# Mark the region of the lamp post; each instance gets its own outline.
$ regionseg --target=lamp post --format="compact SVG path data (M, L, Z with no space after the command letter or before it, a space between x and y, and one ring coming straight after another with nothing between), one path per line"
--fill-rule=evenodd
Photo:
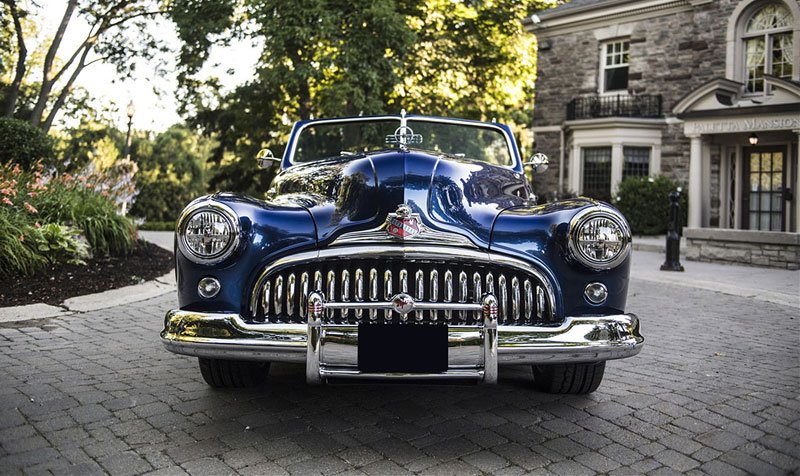
M131 99L126 108L126 113L128 118L127 131L125 151L125 159L130 160L131 137L132 125L132 119L136 111L135 105Z

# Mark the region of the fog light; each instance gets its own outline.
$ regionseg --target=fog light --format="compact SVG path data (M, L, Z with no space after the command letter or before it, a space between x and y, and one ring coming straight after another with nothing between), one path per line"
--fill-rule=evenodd
M606 300L608 293L606 286L603 284L598 282L587 284L584 292L586 299L590 302L594 304L602 304Z
M199 295L205 298L209 299L215 297L219 292L221 288L221 284L216 278L212 277L204 277L199 281L198 286L198 291Z

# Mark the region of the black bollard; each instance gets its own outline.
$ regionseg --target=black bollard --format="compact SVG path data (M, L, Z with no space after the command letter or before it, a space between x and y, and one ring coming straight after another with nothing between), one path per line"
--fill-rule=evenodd
M684 267L680 264L680 231L681 227L680 218L680 191L674 191L669 193L670 207L670 218L668 226L668 231L666 237L666 261L661 265L660 269L664 271L684 271Z

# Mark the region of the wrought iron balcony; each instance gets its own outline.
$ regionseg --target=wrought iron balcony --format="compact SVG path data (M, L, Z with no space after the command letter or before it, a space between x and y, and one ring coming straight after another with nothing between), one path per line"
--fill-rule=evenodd
M662 116L662 95L630 95L600 96L596 95L577 97L571 100L567 105L567 120L595 119L595 118L618 117L657 118Z

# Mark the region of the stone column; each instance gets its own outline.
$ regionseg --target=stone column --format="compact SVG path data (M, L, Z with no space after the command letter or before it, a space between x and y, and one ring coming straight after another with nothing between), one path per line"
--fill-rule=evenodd
M614 196L616 196L619 184L622 180L624 160L623 146L621 142L613 142L612 145L611 170L611 189L612 201Z
M687 226L693 228L699 228L702 224L702 205L703 201L702 182L702 136L697 134L687 136L691 139L690 155L688 203L688 221Z
M787 157L787 162L791 160L793 172L793 177L787 177L789 182L788 184L792 189L794 197L793 203L795 208L794 232L800 233L800 129L794 130L793 131L797 136L797 141L795 145L795 152L794 157L790 158ZM786 226L786 230L790 231L790 226ZM791 182L792 178L795 179L794 183Z

